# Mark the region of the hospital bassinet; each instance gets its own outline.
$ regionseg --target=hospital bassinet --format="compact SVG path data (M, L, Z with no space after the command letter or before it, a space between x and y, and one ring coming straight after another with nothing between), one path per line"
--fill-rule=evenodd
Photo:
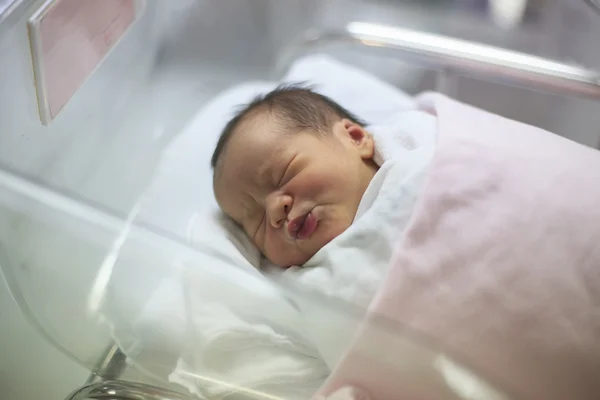
M591 19L597 17L584 1L569 5L553 2L531 2L519 29L503 29L492 23L477 1L406 1L302 0L138 1L139 18L55 119L45 127L39 120L26 23L41 2L16 0L0 18L0 265L15 300L46 339L91 371L90 381L68 398L75 400L99 398L132 399L183 399L189 396L181 387L166 382L174 361L158 347L141 349L138 359L128 360L114 338L141 309L163 277L180 267L189 268L202 250L188 245L182 233L140 218L136 213L164 148L207 101L226 88L249 80L277 80L300 55L322 52L363 69L411 93L434 89L503 115L546 128L592 146L599 145L593 129L599 123L596 100L600 99L600 74L577 64L591 61L557 53L557 32L564 35L573 25L564 15L577 12ZM316 299L332 313L361 313L343 305ZM194 265L194 274L211 274L216 281L229 279L205 265ZM97 311L102 306L123 324L110 324ZM118 266L109 277L101 274L103 266L118 259ZM421 343L424 352L442 351ZM260 399L262 394L247 390L246 395Z

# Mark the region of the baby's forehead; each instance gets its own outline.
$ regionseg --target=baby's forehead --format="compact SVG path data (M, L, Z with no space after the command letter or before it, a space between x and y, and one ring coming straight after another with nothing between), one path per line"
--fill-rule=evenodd
M243 133L269 132L274 134L278 134L283 137L288 136L292 136L296 133L307 132L315 133L320 131L319 124L309 118L302 118L295 116L289 110L279 107L271 107L263 106L251 110L240 119L236 127L234 128L232 137L238 134Z
M231 182L240 181L236 178L243 178L252 182L259 182L265 179L265 176L272 172L270 170L279 158L285 158L286 154L296 149L294 138L299 137L290 131L291 127L285 123L285 119L279 118L275 111L261 107L245 115L238 123L232 131L230 138L221 155L219 164L215 170L215 179L222 178Z
M221 167L216 171L214 183L214 191L217 202L221 209L231 218L239 224L249 216L258 206L257 202L262 192L262 188L268 186L273 174L272 165L267 157L254 157L246 153L237 158L231 154L223 158Z
M275 109L264 106L260 106L250 110L243 115L240 119L236 125L233 130L234 134L236 133L243 132L253 129L257 126L261 126L274 123L277 121L277 117L279 113Z
M219 163L215 171L215 183L219 182L245 187L247 183L260 183L271 173L276 161L284 155L289 148L290 144L286 137L272 131L267 127L254 126L249 129L236 132L223 152Z
M285 134L286 129L277 119L272 117L267 113L262 113L255 115L250 115L243 119L233 131L231 136L225 153L245 153L252 151L259 153L271 151L282 151L289 143L288 139L290 135Z

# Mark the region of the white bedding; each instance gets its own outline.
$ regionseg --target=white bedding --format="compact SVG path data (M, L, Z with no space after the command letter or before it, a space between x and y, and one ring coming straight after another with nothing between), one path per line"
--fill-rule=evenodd
M164 157L149 200L141 213L144 220L182 236L186 235L192 245L203 244L224 255L225 259L206 258L182 261L183 268L175 264L140 314L134 318L133 329L128 338L116 337L119 343L133 343L122 348L134 362L141 348L159 348L178 359L170 380L182 384L200 396L220 397L233 390L217 382L223 381L246 388L259 388L275 395L283 395L287 398L307 398L322 383L329 371L324 359L335 360L336 356L326 354L329 344L319 345L314 341L315 334L306 328L306 310L299 309L276 286L257 271L261 257L241 233L218 216L212 192L212 174L209 168L209 159L221 129L231 116L233 107L250 100L255 95L269 90L277 85L273 82L254 82L232 88L219 96L199 112L183 133L173 142ZM306 81L316 85L318 91L329 96L368 121L386 122L379 130L399 124L391 119L400 111L414 108L414 102L409 96L369 75L324 56L310 56L298 61L283 81ZM340 268L328 277L314 268L309 272L298 271L299 281L325 282L334 279ZM415 129L420 132L423 128L416 123ZM287 274L286 280L294 274L293 270Z

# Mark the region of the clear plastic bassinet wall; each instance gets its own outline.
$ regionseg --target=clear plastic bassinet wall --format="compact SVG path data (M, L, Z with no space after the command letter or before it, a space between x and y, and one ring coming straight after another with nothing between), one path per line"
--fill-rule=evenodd
M200 237L227 234L195 217L214 206L208 164L215 135L206 133L213 125L189 124L220 92L246 82L266 87L279 79L293 62L305 54L323 53L368 72L409 93L436 88L433 73L409 65L391 53L325 41L316 46L296 46L297 38L306 38L325 29L340 29L355 20L395 25L479 41L545 56L556 56L550 24L555 27L561 22L544 18L536 8L529 11L527 23L507 30L498 25L473 1L421 1L416 9L413 2L390 1L167 0L136 2L136 21L52 121L44 127L40 119L27 22L43 2L19 1L0 21L0 265L15 300L45 338L92 371L103 362L107 349L117 345L129 358L129 367L138 368L138 379L162 385L181 383L200 397L242 390L246 395L261 396L254 389L278 370L276 366L261 376L240 364L210 366L192 363L186 356L211 357L200 352L202 341L210 337L213 352L227 336L210 324L211 319L232 318L228 310L237 307L253 317L281 294L255 271L231 267L233 257L190 242L190 225ZM583 122L584 126L598 126L599 113L588 112L594 104L586 100L570 100L496 86L494 100L485 95L492 84L478 86L466 79L465 99L512 117L566 134L569 120ZM288 338L299 338L293 298L301 297L323 311L323 322L357 323L366 310L291 287L283 291L290 303L260 316L262 325ZM297 371L307 383L294 395L299 399L319 387L330 368L318 360L319 355L304 338L290 348L306 357L297 363ZM193 127L198 139L186 154L166 151L182 131L188 131ZM195 160L174 169L157 168L165 158ZM526 114L508 100L518 96L530 106ZM414 348L429 356L437 352L415 341ZM267 386L264 391L285 398L294 397ZM448 399L473 398L448 389ZM593 145L597 138L573 137ZM396 330L389 335L403 338L405 333ZM554 115L557 108L574 112ZM172 377L176 367L185 372ZM293 370L284 379L295 380ZM203 314L202 324L193 320Z

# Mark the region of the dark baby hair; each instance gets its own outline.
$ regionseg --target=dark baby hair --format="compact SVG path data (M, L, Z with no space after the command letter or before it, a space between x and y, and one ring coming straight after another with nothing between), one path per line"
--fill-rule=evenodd
M240 108L222 131L211 159L211 167L215 169L223 152L238 127L249 117L258 112L267 112L274 116L283 129L287 132L294 132L310 130L320 134L327 134L335 123L342 119L347 119L361 126L367 126L365 122L326 96L316 93L311 87L297 83L281 85L267 94L258 96L248 104Z

